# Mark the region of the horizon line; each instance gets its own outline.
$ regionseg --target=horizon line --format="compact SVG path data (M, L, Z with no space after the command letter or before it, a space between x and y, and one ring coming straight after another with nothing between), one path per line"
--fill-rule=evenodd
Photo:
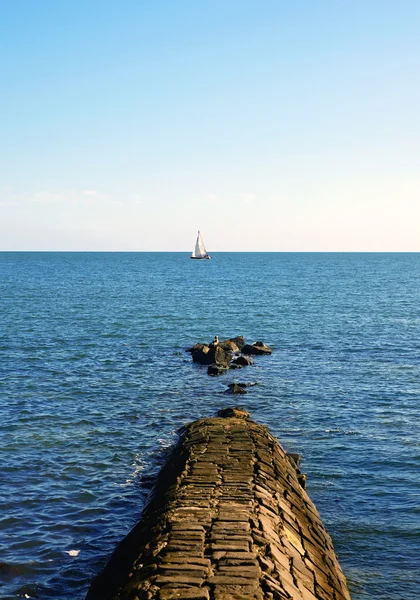
M420 250L217 250L210 254L242 254L246 253L277 254L352 254L398 254L402 253L409 254L413 254L420 253ZM100 250L78 250L48 249L22 249L16 250L4 249L0 249L0 253L129 253L138 254L142 253L179 254L186 254L191 256L191 250Z

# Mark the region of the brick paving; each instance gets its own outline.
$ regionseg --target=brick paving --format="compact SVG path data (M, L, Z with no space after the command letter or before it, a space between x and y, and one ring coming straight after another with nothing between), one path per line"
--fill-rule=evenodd
M162 470L139 523L117 548L106 568L93 582L86 600L269 600L349 600L350 596L330 538L315 507L304 489L304 480L296 466L296 455L288 456L277 441L265 427L252 421L242 409L226 409L220 417L198 420L187 426L169 460Z

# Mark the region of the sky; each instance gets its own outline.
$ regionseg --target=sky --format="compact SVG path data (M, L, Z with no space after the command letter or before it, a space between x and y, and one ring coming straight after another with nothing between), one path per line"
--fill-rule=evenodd
M420 251L420 1L414 0L36 0L0 0L0 250L127 251L192 251L197 230L201 229L208 251Z

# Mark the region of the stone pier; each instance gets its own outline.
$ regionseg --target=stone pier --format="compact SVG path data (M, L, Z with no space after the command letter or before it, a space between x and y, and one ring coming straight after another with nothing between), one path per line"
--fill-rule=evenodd
M304 489L304 478L297 467L297 455L289 456L265 427L252 421L242 409L227 409L220 412L220 416L196 421L187 426L167 463L162 469L141 520L117 548L105 569L93 582L86 600L246 600L250 599L297 600L349 600L350 596L330 538L314 505Z

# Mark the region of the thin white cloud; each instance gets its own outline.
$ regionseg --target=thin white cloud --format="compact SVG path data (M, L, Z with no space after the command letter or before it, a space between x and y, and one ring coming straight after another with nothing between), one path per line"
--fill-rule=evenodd
M59 192L43 191L39 191L41 192L36 192L29 198L31 202L42 204L62 203L63 201L67 200L68 193Z
M208 193L204 196L200 197L196 199L196 203L201 204L213 204L211 205L217 204L219 199L217 195L212 193Z
M42 190L43 191L34 192L29 198L30 202L41 204L76 204L88 202L91 203L102 201L101 202L109 200L109 197L105 194L97 190L84 190L80 191L76 190L62 190L58 191Z
M143 196L141 194L137 193L130 193L128 197L129 201L133 203L134 204L143 204L144 200Z
M96 190L85 190L83 191L84 195L89 196L96 197L101 196L101 193Z
M18 206L20 203L17 201L0 201L0 206Z
M242 199L244 203L249 203L253 202L256 198L256 196L255 194L245 193L241 193L237 195L239 196L238 197Z

